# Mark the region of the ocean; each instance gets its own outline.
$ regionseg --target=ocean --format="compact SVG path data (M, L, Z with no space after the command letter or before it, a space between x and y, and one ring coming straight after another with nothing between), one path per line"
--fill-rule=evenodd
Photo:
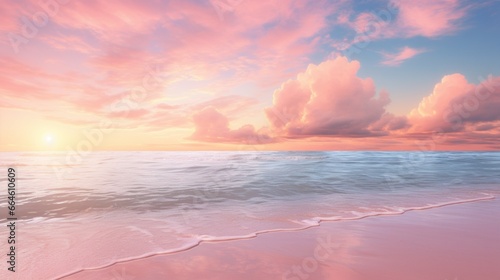
M206 241L212 242L249 238L275 231L292 231L317 226L322 222L360 219L377 215L395 215L414 210L422 210L454 204L490 199L500 194L500 153L496 152L214 152L93 152L79 158L63 152L0 152L0 164L4 170L0 180L4 190L0 197L1 239L7 238L7 168L14 168L16 172L16 206L19 271L14 279L56 279L82 270L105 267L115 263L139 259L155 255L186 250ZM4 268L0 273L1 280L7 272Z

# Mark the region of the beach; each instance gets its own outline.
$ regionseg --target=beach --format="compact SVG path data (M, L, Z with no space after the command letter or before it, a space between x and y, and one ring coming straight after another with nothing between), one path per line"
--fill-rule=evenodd
M500 199L487 200L453 205L432 209L410 211L401 215L379 216L349 221L323 222L320 226L293 232L282 232L263 234L251 239L221 242L204 242L198 246L182 252L155 256L139 260L115 264L104 269L80 272L65 278L67 280L90 279L285 279L402 280L457 280L470 279L493 280L500 279L500 223L498 219L500 212Z

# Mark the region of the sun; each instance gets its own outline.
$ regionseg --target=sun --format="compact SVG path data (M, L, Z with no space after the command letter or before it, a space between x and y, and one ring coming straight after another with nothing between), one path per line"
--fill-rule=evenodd
M45 143L50 145L51 144L54 142L54 139L52 135L50 134L46 134L44 138Z

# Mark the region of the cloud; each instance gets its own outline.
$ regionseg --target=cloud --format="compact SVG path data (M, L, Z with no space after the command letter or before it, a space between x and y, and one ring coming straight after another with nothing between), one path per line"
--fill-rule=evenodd
M500 126L491 123L487 123L485 124L478 124L475 128L476 131L489 131L498 128L500 128Z
M150 113L148 110L144 109L134 109L130 110L115 111L108 113L108 117L111 118L122 118L139 119L145 116Z
M394 116L385 114L385 107L390 101L387 92L382 92L376 98L375 85L370 78L363 79L356 76L361 64L355 60L350 62L344 57L337 57L336 59L326 61L318 65L311 64L305 72L299 74L295 80L290 80L282 84L281 88L274 92L273 106L265 110L266 114L273 128L277 133L295 137L330 136L371 136L380 134L380 131L371 131L369 126L377 124L384 115L385 124L378 124L378 130L387 125ZM399 125L390 125L386 127L399 127Z
M222 114L231 118L236 116L240 116L244 113L247 113L249 109L257 105L258 101L255 99L247 97L235 95L224 96L215 98L207 101L196 104L191 109L195 111L200 111L207 107L212 107Z
M337 46L338 51L350 50L350 47L359 45L363 46L371 41L392 38L405 38L422 37L433 38L453 34L463 28L463 22L473 5L463 5L463 2L459 0L425 0L421 1L403 0L391 0L384 6L380 6L369 11L355 12L355 9L341 15L341 19L337 21L338 24L346 26L352 29L356 32L354 38L343 38L339 41L333 43L332 46Z
M435 131L444 132L451 132L462 131L470 129L485 130L487 122L491 124L496 121L500 120L500 113L498 109L500 106L500 77L495 77L491 76L486 80L477 85L470 84L462 74L446 75L434 88L433 92L428 96L423 98L418 107L412 110L408 117L411 127L410 132L431 132Z
M421 49L416 49L406 46L402 48L396 53L382 53L382 54L384 58L382 62L383 65L392 66L397 66L399 65L406 60L411 58L421 53L425 52L425 50Z
M57 87L52 86L54 84L72 80L69 75L57 75L31 65L19 61L15 59L4 57L0 57L0 63L2 66L0 70L0 100L7 97L13 100L13 103L20 103L21 107L26 107L26 103L33 100L36 102L41 102L49 100L53 101L63 98L65 94L58 92ZM35 108L41 104L33 104Z
M22 3L22 1L2 1L2 9L0 9L0 31L5 32L5 33L0 40L6 42L4 43L9 43L8 40L7 32L11 32L18 29L19 23L18 17L19 13L18 11L22 8L25 3Z
M63 51L68 51L77 52L85 54L94 54L99 52L99 49L88 42L86 40L83 36L78 36L70 34L66 35L59 34L55 35L56 34L41 34L39 38L47 44L51 46L56 49Z
M162 10L167 8L167 5L159 2L151 3L128 0L120 1L112 0L108 1L98 0L90 0L88 1L73 1L61 7L57 15L53 20L59 25L66 28L89 31L96 36L106 41L119 42L125 42L134 37L134 35L147 33L153 30L154 26L161 20L164 12Z
M394 114L390 113L384 113L381 118L377 121L370 125L369 130L374 131L394 131L406 128L408 127L408 121L406 116L395 116Z
M251 125L245 125L235 130L230 129L228 118L223 115L213 107L206 107L193 115L193 121L195 125L195 131L189 139L207 142L232 143L259 144L270 143L274 141L270 136L260 133Z
M343 33L345 26L360 33L378 30L369 35L370 39L425 37L432 38L452 34L461 29L470 7L457 0L387 0L390 19L385 21L363 8L376 6L341 0L297 1L293 0L241 1L220 18L210 1L187 0L179 1L90 0L74 1L59 5L59 9L29 42L19 46L20 54L14 58L8 36L4 36L0 61L4 67L0 71L0 106L30 110L51 119L77 126L106 118L127 127L143 127L156 131L175 127L182 131L195 128L191 139L208 142L247 143L268 143L282 137L302 139L308 146L310 140L331 141L342 138L343 144L353 140L345 137L382 136L372 141L382 141L386 136L401 136L405 130L414 134L440 130L451 132L479 132L486 134L498 132L498 89L491 90L488 98L480 99L482 90L477 98L479 106L472 97L478 88L495 88L494 84L471 85L460 75L446 76L409 116L396 116L384 110L390 100L387 92L376 92L374 82L369 78L358 78L359 62L340 57L307 67L308 61L319 59L332 46L337 35L344 49L353 42L350 29ZM23 33L23 16L31 19L35 13L43 10L38 0L9 0L0 12L0 30L5 33ZM234 130L229 124L234 120L242 121L253 117L261 101L278 85L271 108L263 110L270 123L270 133L246 124ZM390 66L398 65L424 51L407 46L394 53L384 53L382 64Z
M434 37L452 34L461 28L461 21L467 14L469 7L462 5L462 1L458 0L425 0L421 1L403 0L395 0L391 2L398 10L397 18L394 24L394 33L403 37L413 37L417 36L430 37Z

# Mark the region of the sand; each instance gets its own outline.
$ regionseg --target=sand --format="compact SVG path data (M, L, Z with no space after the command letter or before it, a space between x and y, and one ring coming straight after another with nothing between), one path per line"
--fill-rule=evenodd
M462 204L426 210L408 212L401 215L372 217L351 221L323 222L320 226L296 232L281 232L264 234L252 239L210 243L206 242L192 249L172 254L155 256L139 260L116 264L103 269L83 271L64 278L69 279L171 279L175 280L210 279L226 280L245 279L281 279L300 280L304 279L387 280L500 280L500 199Z

